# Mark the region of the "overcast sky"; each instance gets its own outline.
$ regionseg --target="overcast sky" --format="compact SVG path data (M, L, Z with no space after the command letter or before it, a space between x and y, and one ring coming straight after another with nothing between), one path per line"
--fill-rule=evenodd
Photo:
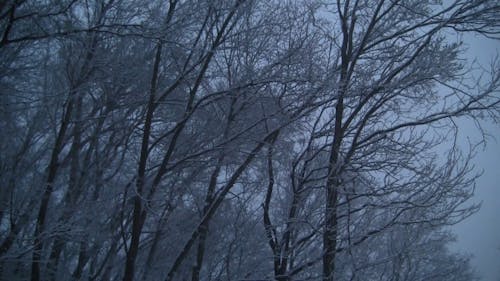
M458 236L458 241L453 246L454 250L457 250L470 253L474 255L472 263L482 277L481 281L500 281L500 124L495 124L491 122L485 124L485 128L491 136L487 140L487 144L484 150L480 151L474 161L477 168L481 169L485 172L477 182L476 194L473 199L476 202L482 202L482 207L479 212L452 228ZM469 46L468 57L477 59L479 63L486 67L489 67L489 63L496 54L500 54L500 41L487 40L482 37L468 35L463 39ZM471 124L465 122L460 126L463 128L461 136L464 138L468 137L477 138L477 132Z

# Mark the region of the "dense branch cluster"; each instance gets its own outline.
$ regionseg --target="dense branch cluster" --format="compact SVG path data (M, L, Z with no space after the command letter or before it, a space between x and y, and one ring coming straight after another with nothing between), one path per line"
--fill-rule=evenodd
M476 280L467 257L450 252L446 247L454 238L445 228L473 214L479 207L469 203L478 173L470 163L474 150L457 146L458 120L466 117L477 121L500 118L500 66L495 61L479 81L469 71L460 34L474 32L494 40L500 37L500 4L493 0L418 1L414 0L297 0L293 1L267 0L9 0L0 3L0 280L124 280L230 280L325 280Z

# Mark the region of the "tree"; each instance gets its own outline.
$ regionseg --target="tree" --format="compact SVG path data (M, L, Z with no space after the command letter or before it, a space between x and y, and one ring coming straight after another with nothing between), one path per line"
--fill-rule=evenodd
M334 7L336 15L335 25L341 29L332 35L334 41L339 48L337 87L332 93L338 98L335 104L332 139L330 150L326 196L324 236L323 280L334 280L336 256L340 223L338 219L338 210L345 171L349 169L372 174L373 190L386 190L393 183L416 176L430 176L440 174L442 187L450 186L456 179L451 169L436 167L437 162L424 154L440 141L429 134L437 127L455 130L453 119L463 116L476 116L481 110L497 115L499 100L495 94L498 88L498 74L494 72L490 84L471 93L463 84L454 85L462 67L456 62L460 44L446 42L445 33L448 29L463 31L474 31L493 36L499 31L490 28L488 22L496 26L493 14L499 7L493 3L482 1L471 2L461 1L441 5L430 2L398 1L338 1ZM451 149L448 166L454 166L456 155ZM445 85L449 91L435 91L436 85ZM404 159L408 159L419 166L406 165ZM457 183L467 182L462 176Z
M499 118L499 66L494 63L488 80L471 81L461 58L463 46L449 35L470 32L498 38L498 4L490 0L441 2L437 1L383 0L328 1L192 0L24 1L0 3L0 185L0 252L0 279L11 280L270 280L391 280L474 279L467 257L446 251L451 236L443 228L473 214L479 207L468 203L478 174L471 164L475 143L468 152L455 145L459 118Z

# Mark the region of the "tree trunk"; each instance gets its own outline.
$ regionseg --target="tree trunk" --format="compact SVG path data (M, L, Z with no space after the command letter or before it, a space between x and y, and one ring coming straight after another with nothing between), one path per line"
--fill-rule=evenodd
M40 266L41 258L44 242L42 238L42 235L45 229L45 223L48 206L51 195L53 191L53 186L58 170L59 165L58 161L59 155L62 149L65 136L73 109L73 99L70 95L57 136L52 152L50 162L48 168L48 174L40 206L38 212L34 236L34 246L32 258L31 273L31 281L40 281Z
M161 59L162 43L157 43L156 52L151 83L150 95L147 107L147 111L144 126L144 130L141 147L141 153L138 168L138 175L136 183L136 194L133 199L134 203L132 229L132 235L130 245L126 257L125 271L123 281L133 281L135 270L135 262L137 257L142 229L144 222L145 216L143 215L142 200L144 185L147 160L148 159L149 141L154 110L155 98L158 76L158 70Z

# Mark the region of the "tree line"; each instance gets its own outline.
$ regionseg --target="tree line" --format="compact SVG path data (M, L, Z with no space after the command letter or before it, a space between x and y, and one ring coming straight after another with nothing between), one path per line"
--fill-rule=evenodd
M460 119L471 119L477 123L500 118L500 65L495 59L480 79L474 79L474 65L464 59L465 46L460 35L472 32L496 41L500 33L500 3L492 0L417 1L411 0L280 1L246 0L9 0L0 3L0 280L166 280L275 280L279 281L306 280L477 280L468 256L452 252L446 247L454 238L447 227L473 214L480 207L470 203L479 173L471 163L477 144L464 148L457 144Z

